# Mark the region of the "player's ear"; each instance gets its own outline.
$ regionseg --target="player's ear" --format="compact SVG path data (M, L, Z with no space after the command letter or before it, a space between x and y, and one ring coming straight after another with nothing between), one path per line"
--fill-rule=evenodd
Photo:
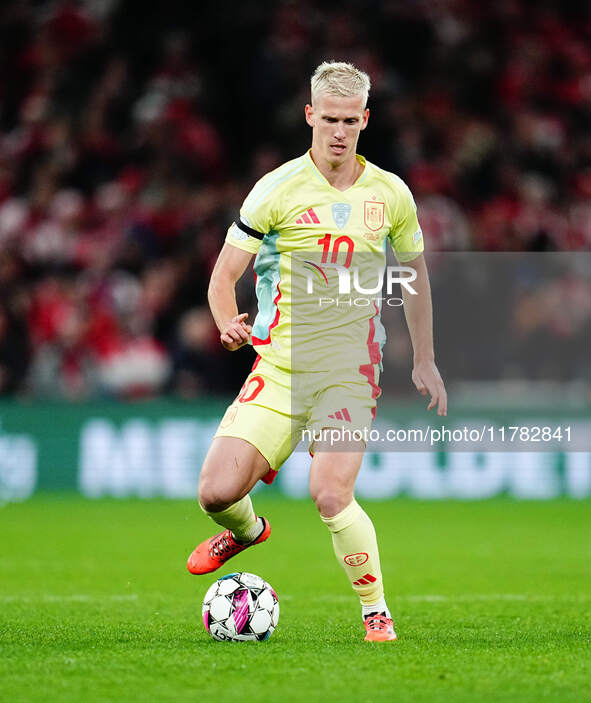
M368 121L370 112L368 108L367 107L364 111L361 126L361 130L363 130L366 128Z
M306 104L305 109L305 118L307 123L310 127L314 127L314 113L312 105L308 104Z

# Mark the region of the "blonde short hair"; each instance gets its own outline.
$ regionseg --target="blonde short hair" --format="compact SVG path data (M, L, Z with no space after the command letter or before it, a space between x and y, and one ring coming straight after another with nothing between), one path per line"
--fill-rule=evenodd
M346 97L359 95L364 97L364 106L367 102L371 82L369 76L349 62L322 62L314 72L311 78L311 94L313 102L315 96L321 93Z

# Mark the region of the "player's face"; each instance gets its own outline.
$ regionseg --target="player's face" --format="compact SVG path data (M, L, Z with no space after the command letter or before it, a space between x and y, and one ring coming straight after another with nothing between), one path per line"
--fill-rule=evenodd
M352 158L355 158L357 144L360 131L366 127L370 111L364 107L364 98L360 96L343 97L326 94L315 95L313 105L305 105L306 120L313 130L313 136L312 145L315 152L328 162L332 166L337 166Z

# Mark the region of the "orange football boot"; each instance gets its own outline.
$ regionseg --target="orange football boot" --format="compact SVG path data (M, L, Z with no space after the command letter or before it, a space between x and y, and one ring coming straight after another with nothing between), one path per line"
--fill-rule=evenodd
M375 613L367 616L364 621L366 632L365 641L369 641L380 642L397 640L397 636L393 628L393 620L382 613Z
M265 518L261 517L264 526L261 535L252 542L245 544L238 543L228 529L204 541L196 547L188 559L187 568L193 574L205 574L215 571L231 558L247 548L266 541L271 534L271 526Z

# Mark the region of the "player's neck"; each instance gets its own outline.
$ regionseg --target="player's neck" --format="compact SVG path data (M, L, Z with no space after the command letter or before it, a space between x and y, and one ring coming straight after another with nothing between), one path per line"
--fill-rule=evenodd
M365 168L357 159L354 155L346 161L335 166L331 164L325 159L318 155L313 146L310 153L313 161L320 172L326 179L330 185L338 190L342 191L346 190L355 183Z

